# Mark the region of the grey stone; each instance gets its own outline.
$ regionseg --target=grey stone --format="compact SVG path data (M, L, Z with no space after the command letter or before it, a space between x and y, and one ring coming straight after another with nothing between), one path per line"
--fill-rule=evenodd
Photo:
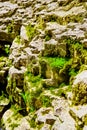
M43 108L39 109L36 113L37 113L37 117L36 122L40 122L52 125L55 121L56 119L56 118L53 114L50 108ZM43 115L43 113L44 113L44 114Z
M6 130L10 130L13 129L12 125L15 124L14 130L19 130L23 129L24 130L29 129L30 130L30 126L28 122L26 117L21 117L23 116L18 113L15 114L15 110L8 109L10 110L7 110L4 114L2 118L3 118L3 124ZM9 121L10 119L10 123Z

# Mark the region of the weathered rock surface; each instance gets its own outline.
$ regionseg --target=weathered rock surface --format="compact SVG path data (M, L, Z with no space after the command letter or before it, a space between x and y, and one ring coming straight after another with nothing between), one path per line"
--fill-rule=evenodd
M1 60L0 65L0 90L6 91L6 93L10 99L10 105L17 105L14 110L8 109L4 114L2 118L3 120L3 124L6 130L27 130L51 130L77 130L81 129L86 130L87 128L86 109L86 105L84 106L70 107L67 91L71 93L69 89L69 83L72 87L72 97L70 97L74 105L82 105L87 103L87 86L87 54L86 50L87 46L87 2L84 0L41 0L12 0L1 0L0 3L0 51L3 52L2 45L4 44L11 45L10 50L9 59L11 61L10 66L6 57L5 61ZM85 70L77 75L77 73L82 70L80 69ZM5 89L1 89L1 85L5 87ZM62 85L67 87L61 89ZM21 110L16 108L21 106ZM23 114L28 116L23 118ZM17 109L16 114L15 113L15 109ZM50 105L49 107L45 105Z
M82 105L84 106L76 106L71 108L69 112L70 112L71 116L73 117L76 122L76 126L78 129L83 128L81 129L86 129L87 121L87 105Z
M77 104L75 105L81 104L85 104L87 101L86 96L87 92L86 88L87 90L86 86L87 88L87 70L85 70L83 71L75 77L75 79L73 83L73 87L72 85L73 89L72 87L73 95L72 99L73 97L73 103Z
M26 130L26 129L30 129L30 127L26 117L22 117L22 115L19 114L19 113L17 113L16 109L15 112L12 109L10 109L5 112L2 118L3 119L3 124L5 124L4 128L7 130L15 129L14 130L21 130L22 129ZM15 113L16 112L16 113Z

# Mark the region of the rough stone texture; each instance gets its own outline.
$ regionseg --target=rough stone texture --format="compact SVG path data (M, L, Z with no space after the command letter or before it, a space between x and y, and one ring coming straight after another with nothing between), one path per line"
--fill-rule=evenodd
M25 25L29 23L34 22L36 20L37 16L41 16L48 19L49 20L52 15L55 19L58 17L60 18L59 23L61 23L61 19L63 19L63 24L64 24L68 23L70 20L74 21L76 19L76 21L80 20L80 17L81 16L85 17L86 15L86 9L83 5L77 6L78 0L76 4L75 1L56 1L54 2L50 0L48 2L44 0L43 2L36 0L38 1L32 1L34 0L28 1L19 1L13 0L15 1L1 1L0 4L0 18L1 27L0 25L1 31L0 40L5 40L9 41L9 38L11 42L12 41L15 35L15 32L17 36L17 32L19 33L21 25ZM78 29L75 25L75 29L74 30L71 30L69 27L66 32L63 30L65 33L62 34L61 32L60 37L63 36L70 36L79 38L80 37L84 38L84 32L80 27L81 25L82 27L85 23L85 22L82 24L79 23L79 27ZM10 34L6 31L8 27L8 26L14 28L11 30L9 30L11 34L12 31L12 35ZM50 28L50 30L53 30L54 33L57 30L58 30L56 25L56 29ZM75 16L79 17L79 18L72 18ZM58 33L56 36L55 33L54 34L54 36L58 37ZM64 26L61 25L62 29ZM65 24L65 29L66 29L66 25ZM67 5L66 7L64 6ZM62 8L60 7L63 6ZM85 1L84 3L86 3ZM54 20L53 18L52 20ZM12 22L13 20L13 24ZM3 36L2 34L3 32ZM7 24L4 24L5 23ZM76 29L77 28L77 31Z
M54 100L52 102L52 107L54 108L49 107L47 108L43 108L39 109L36 113L37 117L35 121L37 124L44 124L41 129L42 130L46 130L44 129L48 130L52 129L53 130L67 130L68 127L69 130L73 130L77 129L75 127L75 123L74 119L70 116L69 112L69 108L68 103L67 101L63 99L59 99L54 97Z
M9 100L5 97L3 95L0 99L0 115L4 114L3 113L4 108L9 104Z
M12 95L12 99L14 99L17 103L18 101L18 105L19 103L21 106L23 101L21 96L20 95L20 94L22 91L24 83L24 76L25 68L23 68L20 70L17 69L13 67L11 67L9 71L9 73L8 84L6 88L8 95L9 93L11 97Z
M27 117L21 117L23 116L18 113L15 114L13 110L9 109L10 110L7 110L4 114L2 118L3 120L3 124L5 124L4 128L7 130L12 130L10 129L19 130L24 129L22 130L30 129L29 123L28 122L26 118ZM10 120L10 124L9 122ZM16 111L16 110L15 109L15 111Z
M87 92L86 87L87 89L86 85L87 87L87 70L85 70L83 71L75 77L75 79L73 83L73 84L72 88L73 86L72 91L73 94L72 99L74 104L85 104L87 101L87 97L86 99Z
M25 41L28 41L29 40L27 34L26 28L23 26L22 25L20 34L21 38Z
M3 44L9 43L11 45L9 59L12 61L10 67L5 72L3 63L0 63L1 68L0 71L0 79L4 78L4 74L9 71L8 77L8 84L6 89L8 93L18 105L22 106L23 101L20 95L24 90L32 88L33 91L32 86L28 80L24 82L24 75L29 66L29 70L34 76L41 75L43 78L42 84L43 83L42 87L46 86L51 87L59 87L59 84L63 82L68 76L60 74L52 69L47 62L40 59L41 56L57 56L66 57L67 54L67 43L65 43L65 39L69 38L78 40L82 42L84 48L87 48L87 2L84 0L45 0L0 0L0 45L4 40ZM56 130L74 130L78 129L74 126L78 126L81 128L82 123L81 124L72 118L73 116L69 114L69 108L68 102L64 99L58 99L58 96L50 95L47 93L51 98L52 100L55 99L52 103L52 108L40 108L36 113L37 117L36 118L36 123L44 123L40 130L51 130L49 129ZM72 99L75 104L81 103L82 104L87 103L87 98L86 100L87 94L86 89L87 83L86 78L87 72L83 70L83 72L77 75L72 87L73 87L73 97ZM3 116L3 122L6 130L10 130L8 120L9 118L11 121L11 123L16 123L16 120L12 119L13 114L12 110L8 110ZM25 118L21 117L18 125L14 130L28 129L33 130L35 129L38 130L38 128L30 128L29 124ZM30 30L30 35L33 35L33 37L30 41L27 34L26 26L29 24L35 26L36 31L34 36L34 32ZM80 55L77 57L72 56L72 61L73 59L74 66L78 65L77 62L82 58L82 64L87 64L86 55L83 59ZM66 65L66 70L61 70L63 74L68 74L69 69ZM78 117L78 111L74 111L73 108L70 111L73 111L74 115ZM87 129L87 122L82 120L85 124L83 130ZM84 105L81 109L84 117L86 113L84 115ZM25 105L23 109L27 109ZM27 88L25 87L27 83ZM76 87L79 88L80 89L76 89ZM27 111L29 114L30 117L30 113ZM71 64L67 66L71 66ZM4 81L0 81L0 83L2 82ZM36 87L36 85L33 86Z
M51 111L50 108L48 108L44 109L46 108L42 108L38 110L37 113L37 118L36 122L39 122L49 124L51 125L54 124L54 123L56 119L56 118ZM43 115L43 113L44 113L44 114ZM45 115L45 113L46 113L46 114Z
M54 115L58 117L58 121L57 119L52 127L52 130L63 130L61 129L66 130L68 129L69 130L75 130L76 129L75 126L75 122L71 116L70 117L68 103L65 101L67 100L59 99L55 100L55 98L52 103L52 104L54 107Z
M76 122L76 127L77 125L79 129L80 128L86 129L87 121L87 105L82 105L84 106L77 106L70 108L70 111L69 111L72 117L73 117Z

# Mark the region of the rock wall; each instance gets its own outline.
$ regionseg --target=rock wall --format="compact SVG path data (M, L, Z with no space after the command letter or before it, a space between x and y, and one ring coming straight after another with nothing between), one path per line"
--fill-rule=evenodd
M78 118L78 114L80 110L84 111L84 106L87 102L86 93L87 93L86 86L86 76L84 77L86 74L87 64L87 8L87 2L84 0L47 0L34 0L16 0L9 0L3 1L0 1L0 44L1 52L0 57L1 61L0 70L0 79L2 79L0 83L2 87L0 88L1 94L0 100L5 97L9 100L9 102L1 105L7 109L7 111L2 108L1 113L5 113L2 117L2 123L6 130L21 130L23 127L23 130L28 129L35 130L51 130L77 130L81 129L85 130L87 128L86 119L82 120L87 114L86 112L84 115ZM76 108L70 108L71 103ZM74 110L78 108L78 112ZM16 118L20 119L16 122ZM8 106L10 108L7 108L4 106ZM78 105L84 105L80 107Z

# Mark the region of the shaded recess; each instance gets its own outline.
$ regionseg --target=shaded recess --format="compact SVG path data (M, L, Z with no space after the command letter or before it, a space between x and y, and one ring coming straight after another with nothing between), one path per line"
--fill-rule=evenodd
M10 50L11 42L5 41L1 41L0 39L0 96L4 90L5 94L6 93L7 79L9 67L9 62L8 58Z

